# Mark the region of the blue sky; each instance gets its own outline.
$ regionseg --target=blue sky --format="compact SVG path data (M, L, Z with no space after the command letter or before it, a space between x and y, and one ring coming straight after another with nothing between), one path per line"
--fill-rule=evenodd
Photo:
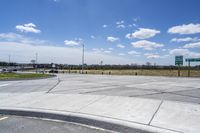
M35 57L35 53L38 53L40 63L49 63L52 61L57 63L74 64L81 64L81 44L85 43L86 53L86 64L97 64L102 60L106 64L132 64L130 63L144 64L148 62L164 65L174 65L174 55L184 55L185 58L190 57L200 57L200 18L199 14L200 10L200 0L20 0L16 1L10 0L1 0L0 3L0 61L7 61L10 54L12 62L28 62Z

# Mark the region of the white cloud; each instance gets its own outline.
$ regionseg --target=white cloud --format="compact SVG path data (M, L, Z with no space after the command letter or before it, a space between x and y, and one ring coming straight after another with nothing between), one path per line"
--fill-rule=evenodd
M147 56L145 57L149 59L154 59L161 58L161 56L159 54L147 53L143 55Z
M165 59L170 57L170 55L169 54L161 55L160 55L156 53L145 53L144 56L146 56L147 59Z
M132 36L132 34L130 33L126 34L125 37L129 39L133 39Z
M92 49L93 53L101 53L102 51L103 50L96 48L94 48Z
M36 25L32 23L27 23L29 24L19 25L18 26L17 24L16 29L22 32L27 32L38 33L42 32L40 30L36 28Z
M168 53L175 55L186 55L190 53L191 52L187 49L184 49L179 48L175 49L170 50L170 52Z
M24 24L25 27L36 27L36 25L32 23L27 23L29 24Z
M172 27L168 29L168 33L175 34L182 34L180 35L187 34L193 34L200 33L200 24L195 24L191 23L189 24L185 24Z
M0 33L0 40L7 41L11 41L23 43L28 43L34 45L47 45L51 44L51 42L44 40L37 39L33 38L26 37L22 35L10 32L11 33Z
M93 35L89 36L93 39L95 39L97 38Z
M101 27L106 28L109 26L104 24L104 25Z
M200 41L200 39L196 37L195 38L187 37L185 38L175 38L171 39L171 42L191 42Z
M104 51L104 49L102 48L94 48L91 50L95 53L100 53Z
M129 24L128 27L137 27L137 25L135 24Z
M113 50L113 48L108 48L108 50Z
M118 55L122 56L126 55L124 53L119 53Z
M64 42L66 46L73 46L71 47L75 46L78 46L82 44L82 39L78 38L80 39L70 40L65 40Z
M141 39L145 39L153 37L157 34L161 32L160 31L153 29L141 28L140 27L138 31L137 29L134 33L130 34L132 33L128 33L125 37L129 39L135 39L133 38Z
M166 55L161 56L161 58L169 58L171 56L168 54L164 54Z
M186 48L200 48L200 42L195 42L197 43L192 43L186 44L182 47Z
M119 48L125 48L125 45L119 44L116 46Z
M111 42L115 42L115 41L119 40L119 38L110 36L111 37L107 37L107 41Z
M10 40L14 40L23 38L23 36L19 34L13 33L0 33L0 39L4 39L9 41Z
M108 54L112 53L113 48L103 49L105 48L94 48L92 49L93 53L100 54Z
M128 54L131 55L140 55L140 52L139 52L132 50L133 51L129 51Z
M65 45L70 46L79 46L79 42L71 40L66 40L64 41Z
M118 25L117 24L116 28L126 28L126 26L122 24Z
M20 63L30 63L30 59L31 60L35 58L35 53L37 52L39 56L38 61L40 63L50 63L52 59L54 63L74 64L81 64L82 49L81 48L61 47L54 46L50 46L36 45L38 46L33 45L20 43L12 42L0 42L0 60L3 61L7 61L9 53L12 57L12 61ZM85 62L88 64L98 64L102 59L105 65L106 64L130 64L134 62L136 62L136 60L124 58L108 54L99 53L95 53L87 51L85 51ZM141 63L140 60L139 63Z
M133 18L133 21L136 22L140 20L140 17L137 17Z
M146 50L152 50L156 48L162 47L165 45L154 42L152 42L145 40L139 40L141 41L133 42L131 43L134 48L142 48Z
M124 24L124 20L120 20L122 21L117 21L116 23L117 25Z
M122 19L121 21L117 21L116 24L117 26L115 27L120 28L125 28L124 21Z
M188 57L200 57L200 53L194 52L191 51L187 49L178 48L176 49L169 50L171 51L169 53L173 55L182 55Z
M107 50L106 50L102 52L105 52L103 53L109 54L113 51Z

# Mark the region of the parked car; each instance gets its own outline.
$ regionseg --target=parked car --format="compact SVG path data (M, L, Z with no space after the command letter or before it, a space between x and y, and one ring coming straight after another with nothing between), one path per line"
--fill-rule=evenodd
M53 69L48 72L50 73L58 73L58 70L53 70Z
M1 73L9 72L6 68L3 68L1 69L0 70Z

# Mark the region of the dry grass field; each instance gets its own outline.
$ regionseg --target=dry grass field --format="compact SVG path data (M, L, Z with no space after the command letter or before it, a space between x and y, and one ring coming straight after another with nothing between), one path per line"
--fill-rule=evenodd
M178 70L173 70L151 69L134 69L130 70L130 69L128 70L84 70L84 74L93 74L114 75L136 75L153 76L178 76ZM190 70L190 77L200 77L200 70ZM183 77L188 77L188 70L180 70L180 76ZM64 70L64 73L81 73L81 70Z

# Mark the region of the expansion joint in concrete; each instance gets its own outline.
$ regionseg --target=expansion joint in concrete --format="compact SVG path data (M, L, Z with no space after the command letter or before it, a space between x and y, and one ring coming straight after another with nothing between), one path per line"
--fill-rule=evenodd
M107 95L103 96L91 102L90 102L86 105L85 106L80 108L75 111L76 112L77 112L89 106L90 105L95 103L106 97L106 96Z
M46 93L50 93L50 91L51 91L59 85L61 81L59 77L58 76L57 82L54 86L49 89Z
M163 99L158 106L158 107L150 120L148 124L149 125L151 125L152 120L153 120L160 108L163 102Z

